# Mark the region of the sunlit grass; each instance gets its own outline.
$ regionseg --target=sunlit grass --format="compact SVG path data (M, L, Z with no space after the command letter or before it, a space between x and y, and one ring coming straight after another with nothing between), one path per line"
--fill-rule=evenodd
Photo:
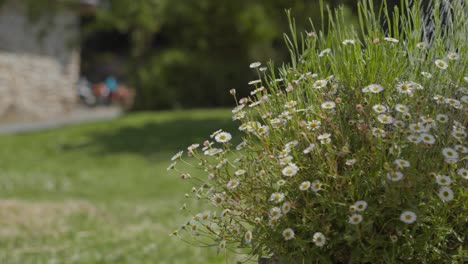
M183 194L190 188L174 175L169 176L166 169L170 162L170 158L176 151L196 142L202 142L210 133L219 128L234 132L236 124L231 122L229 110L199 110L168 112L131 114L113 121L101 122L41 132L0 136L0 263L225 263L225 256L217 256L215 249L193 247L168 234L188 217L180 212L179 207L185 202ZM227 258L234 262L235 256L231 253Z

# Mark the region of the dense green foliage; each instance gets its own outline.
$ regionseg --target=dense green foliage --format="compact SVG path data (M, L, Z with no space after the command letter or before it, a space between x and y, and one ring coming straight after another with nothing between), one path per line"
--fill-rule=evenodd
M172 167L184 180L193 182L193 197L206 201L203 210L186 208L191 214L173 233L196 241L210 237L213 245L221 251L231 248L248 248L253 256L268 256L281 259L279 263L465 263L468 258L466 247L466 229L468 172L466 134L468 97L467 54L468 13L464 1L430 1L431 8L426 13L421 1L405 1L405 7L390 13L385 5L373 7L372 0L360 0L359 5L359 28L350 27L340 9L329 12L331 19L323 18L329 27L326 34L317 26L312 34L300 37L291 22L291 35L287 40L292 62L278 68L270 64L263 68L258 62L250 66L259 76L251 82L251 96L240 99L231 91L239 103L233 110L233 119L241 123L238 129L242 131L242 144L232 143L230 131L220 127L202 145L194 144L174 155ZM190 164L205 172L200 177L187 174L177 166L186 162L185 157L197 159Z
M183 0L179 1L161 0L103 0L94 13L95 19L84 28L83 40L105 32L117 32L127 37L126 50L119 52L118 56L126 58L124 74L130 86L137 90L135 109L153 109L187 107L230 105L230 100L225 92L236 87L241 95L247 95L247 81L253 77L247 66L252 61L270 61L285 62L288 52L284 45L283 34L288 29L285 9L290 9L297 20L298 31L304 33L311 30L309 18L315 24L320 24L319 0L240 0L236 1L224 0ZM28 13L34 23L40 18L51 21L52 14L63 8L74 8L81 11L77 0L22 0L26 5ZM349 24L356 21L357 6L354 0L329 0L324 2L334 8L341 4L346 5L346 17ZM84 64L93 63L100 54L93 54L82 59ZM400 0L389 1L394 3Z
M298 28L303 32L310 27L308 17L317 22L319 16L319 1L309 1L299 0L291 1L241 0L237 1L223 0L218 1L208 0L193 1L141 0L115 0L106 8L98 9L96 19L91 31L100 30L117 30L130 36L130 49L127 74L131 83L137 90L136 108L141 109L206 106L216 106L229 104L230 100L225 94L231 87L239 88L241 93L245 92L247 82L252 76L247 66L252 61L284 61L288 51L284 48L282 34L287 28L286 9L291 9L294 15L299 18L297 22ZM341 3L352 3L354 1L330 1L331 6Z
M230 112L226 110L162 112L157 114L145 113L131 114L113 121L101 122L39 132L16 135L0 135L0 247L0 263L68 263L156 263L161 264L224 263L225 255L217 256L215 249L207 253L206 249L194 248L169 237L175 221L182 221L184 217L180 214L179 207L182 202L191 204L189 200L180 197L179 192L190 189L176 178L166 175L165 170L169 163L167 159L180 147L199 141L215 127L233 128L230 122ZM184 134L187 127L191 127L191 135ZM229 255L230 263L234 263L234 256Z

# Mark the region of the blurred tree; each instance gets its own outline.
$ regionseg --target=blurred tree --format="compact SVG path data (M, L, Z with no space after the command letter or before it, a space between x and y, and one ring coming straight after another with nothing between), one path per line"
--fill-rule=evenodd
M227 91L232 88L237 88L240 95L248 95L247 82L255 77L252 70L248 69L248 64L253 61L267 62L269 60L280 62L286 61L288 55L283 40L283 32L288 32L288 25L285 10L290 8L295 19L299 33L310 29L309 18L317 25L320 21L319 0L180 0L176 1L166 0L101 0L102 8L97 8L92 23L88 23L84 33L85 38L94 33L115 31L128 37L128 51L126 51L126 78L131 86L135 88L137 93L135 109L154 109L184 107L209 107L233 104ZM20 0L25 2L33 17L42 16L50 17L50 12L55 12L63 5L78 4L81 0ZM333 8L342 4L352 7L346 9L352 21L352 11L356 12L356 0L323 0Z
M148 109L182 107L219 106L231 104L232 100L227 91L234 87L239 88L241 94L247 95L247 82L254 76L248 66L251 61L266 61L272 59L276 61L284 61L287 54L283 44L283 32L289 31L285 11L290 8L297 19L298 28L302 31L309 27L308 16L316 22L320 19L319 1L293 0L280 0L276 1L262 0L200 0L160 1L138 0L143 7L143 2L152 2L154 6L153 12L143 12L137 15L128 15L129 9L124 7L133 5L134 0L118 0L123 7L124 15L116 11L112 4L110 9L101 11L96 17L96 23L103 23L102 19L108 16L114 17L108 25L112 27L112 20L116 24L119 17L124 17L126 24L134 25L129 29L138 30L138 38L131 36L132 40L143 41L144 45L136 42L132 43L133 52L130 75L133 84L137 89L136 109ZM149 28L133 21L135 20L151 21ZM153 16L154 20L141 18L146 15ZM130 28L121 26L125 31ZM151 44L150 39L157 40ZM164 40L162 44L156 42Z

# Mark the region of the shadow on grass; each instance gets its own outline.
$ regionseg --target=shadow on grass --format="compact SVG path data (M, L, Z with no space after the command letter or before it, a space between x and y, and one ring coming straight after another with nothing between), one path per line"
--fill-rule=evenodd
M226 119L219 118L199 119L180 118L166 121L158 121L146 122L139 126L131 125L123 126L119 126L102 131L90 133L87 141L74 144L66 144L61 147L65 151L80 151L86 149L88 153L101 155L115 153L122 153L135 154L149 157L162 152L181 150L194 143L200 143L209 138L210 134L219 129L230 132L235 139L233 143L240 142L240 135L238 132L238 127L239 123Z

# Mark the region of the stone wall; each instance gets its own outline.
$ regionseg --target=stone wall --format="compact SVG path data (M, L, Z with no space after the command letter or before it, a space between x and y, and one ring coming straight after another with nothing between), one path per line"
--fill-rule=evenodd
M0 9L0 120L11 119L44 119L66 114L75 105L76 99L74 86L79 76L79 53L76 43L79 32L78 15L69 11L64 11L56 15L51 25L47 25L45 20L33 25L24 14L20 6L13 4L8 4ZM42 37L40 31L47 32Z

